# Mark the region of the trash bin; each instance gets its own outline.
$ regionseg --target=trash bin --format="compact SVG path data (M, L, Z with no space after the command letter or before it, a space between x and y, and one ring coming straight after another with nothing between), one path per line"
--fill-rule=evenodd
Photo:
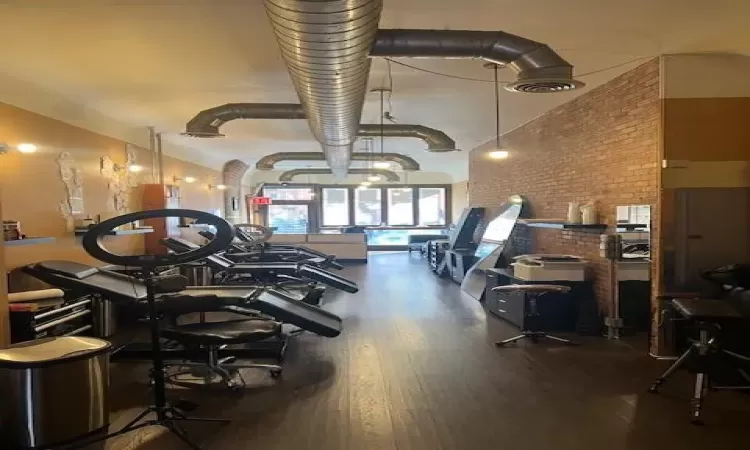
M70 336L47 338L13 345L0 351L0 441L3 448L36 449L70 441L106 430L109 424L108 388L109 382L109 351L112 345L104 340L87 337Z

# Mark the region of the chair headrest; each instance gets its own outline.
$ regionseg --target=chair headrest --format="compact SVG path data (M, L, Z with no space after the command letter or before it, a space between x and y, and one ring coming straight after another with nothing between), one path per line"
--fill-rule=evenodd
M38 268L54 273L78 279L84 279L98 272L100 270L95 267L71 261L50 260L48 261L43 261L36 264Z

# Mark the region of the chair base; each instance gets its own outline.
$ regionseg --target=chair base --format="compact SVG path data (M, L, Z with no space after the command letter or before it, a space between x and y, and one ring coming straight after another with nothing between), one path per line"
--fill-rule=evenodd
M259 369L268 370L271 377L275 379L280 377L283 371L282 366L278 364L252 363L253 362L237 363L235 358L227 358L219 359L218 354L220 348L213 346L206 349L208 358L206 362L194 361L187 361L173 365L181 368L167 376L167 381L171 384L178 386L191 388L198 387L210 387L218 385L223 385L229 389L237 391L245 388L246 384L239 370L244 369Z
M552 335L539 331L523 331L521 334L511 338L493 343L497 347L503 347L508 344L517 342L523 339L530 339L532 342L537 343L545 339L572 346L579 345L577 342L567 339Z

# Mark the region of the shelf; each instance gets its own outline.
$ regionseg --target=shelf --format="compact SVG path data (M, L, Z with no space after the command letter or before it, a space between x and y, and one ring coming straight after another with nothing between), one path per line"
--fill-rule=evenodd
M4 241L4 247L11 247L31 245L42 244L54 243L57 239L53 237L30 237L28 238L8 241Z
M629 224L622 223L614 225L618 229L624 229L628 231L635 231L639 229L642 229L642 231L647 232L648 225L644 224Z
M583 231L604 231L608 228L606 224L575 224L560 222L526 222L520 219L519 223L530 227L554 229L558 229L576 231L574 230Z
M132 235L152 233L154 228L143 228L141 229L134 229L116 230L106 233L106 235L116 236L127 235ZM85 229L75 229L75 236L83 236L89 231Z

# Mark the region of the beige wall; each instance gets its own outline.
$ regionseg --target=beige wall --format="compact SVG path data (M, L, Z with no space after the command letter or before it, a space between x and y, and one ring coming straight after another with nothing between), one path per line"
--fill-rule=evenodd
M458 219L459 219L464 208L468 206L469 202L468 181L460 181L462 182L453 183L451 190L451 208L452 216L451 221L455 224Z
M23 154L13 149L0 157L0 181L4 219L20 221L24 233L29 236L50 236L56 238L56 243L5 248L5 265L10 269L45 259L64 259L86 262L92 261L80 246L80 240L67 230L65 221L60 213L60 202L66 198L66 189L61 179L56 159L61 152L69 152L83 173L85 213L92 216L107 212L109 196L108 181L100 173L100 157L109 156L115 163L124 164L126 156L126 143L8 105L0 104L0 140L12 146L22 142L32 142L40 148L36 153ZM172 183L172 177L189 175L199 179L193 184L182 184L181 189L181 207L212 211L221 207L221 191L208 191L207 184L215 184L220 176L219 172L194 164L169 157L164 157L165 183ZM133 252L142 250L143 236L114 236L107 238L112 249L121 252ZM145 166L138 176L140 183L151 182L151 156L146 149L137 149L137 164ZM140 204L139 194L136 187L130 198L130 210L137 210Z

